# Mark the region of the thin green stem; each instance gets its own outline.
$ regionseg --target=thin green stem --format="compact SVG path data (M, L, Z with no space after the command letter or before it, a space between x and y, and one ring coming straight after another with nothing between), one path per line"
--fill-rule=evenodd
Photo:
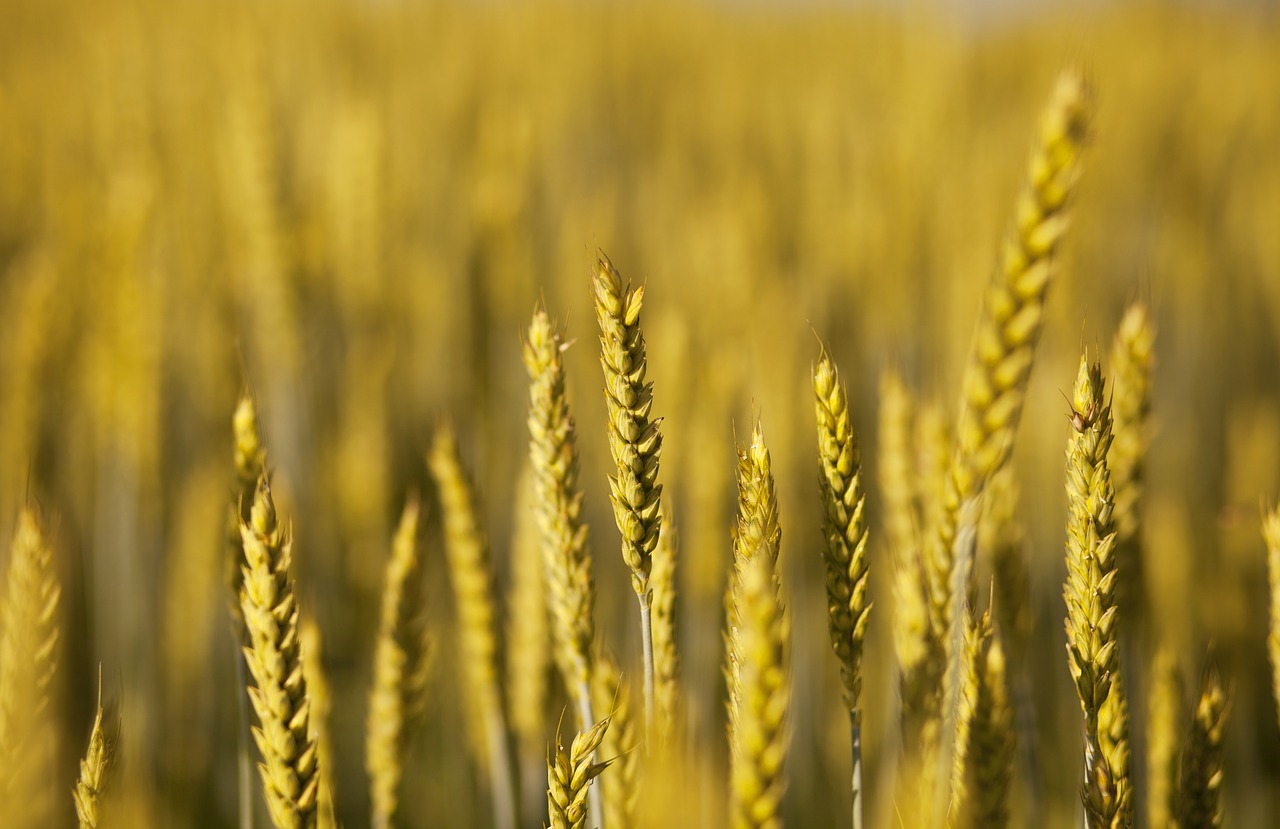
M862 783L862 750L861 715L859 710L850 710L851 749L852 753L852 829L862 829L863 824Z

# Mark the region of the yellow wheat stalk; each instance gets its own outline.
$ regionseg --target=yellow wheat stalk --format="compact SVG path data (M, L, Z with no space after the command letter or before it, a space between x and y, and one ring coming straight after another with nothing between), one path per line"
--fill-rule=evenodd
M303 665L307 680L310 705L310 723L316 741L320 780L317 810L317 824L319 829L333 829L336 825L334 806L333 751L329 725L332 706L332 696L323 663L323 645L319 626L309 615L301 619L299 632Z
M1221 826L1223 819L1221 797L1224 779L1223 756L1225 730L1230 708L1230 693L1224 686L1219 672L1211 665L1205 670L1200 692L1186 737L1181 759L1178 791L1175 798L1174 821L1170 824L1177 829L1208 829Z
M513 829L515 822L513 785L506 734L506 722L498 673L498 631L494 601L494 588L487 541L480 527L471 483L463 469L455 437L449 426L438 427L428 458L428 465L438 490L445 527L445 549L458 619L459 642L458 653L469 703L471 734L476 756L487 760L497 829Z
M1147 697L1146 747L1146 794L1148 825L1152 827L1168 826L1174 815L1174 800L1178 787L1179 765L1186 717L1183 679L1174 654L1166 645L1156 650Z
M610 718L606 717L575 736L569 752L558 741L554 751L548 762L548 785L547 794L549 823L550 829L586 829L588 792L592 789L591 781L598 776L610 765L610 761L597 763L593 760L610 725Z
M58 660L60 583L54 571L52 552L46 540L35 508L29 504L20 512L10 547L9 565L0 610L0 817L5 826L36 827L48 824L54 803L47 783L54 778L53 765L55 760L54 723L51 699Z
M259 481L248 521L240 525L245 560L239 601L249 640L244 655L253 681L247 692L259 724L252 732L262 757L259 767L269 814L276 829L313 829L317 824L317 802L320 780L316 739L310 723L310 700L307 680L301 657L298 624L299 613L291 576L292 542L290 527L279 523L268 479L265 475Z
M1113 519L1114 497L1107 457L1112 435L1111 414L1104 398L1104 384L1099 364L1088 364L1087 355L1082 358L1072 397L1072 413L1066 463L1068 510L1066 554L1068 572L1064 593L1067 608L1066 627L1070 670L1083 709L1085 730L1085 783L1082 795L1090 829L1133 825L1129 807L1129 783L1125 770L1114 765L1120 746L1107 728L1115 723L1123 704L1123 691L1118 682L1119 672L1117 625L1115 534Z
M80 829L96 829L100 826L101 800L106 781L107 771L112 762L112 747L106 738L103 725L103 710L101 696L101 666L99 666L99 688L95 715L86 752L80 762L80 773L73 791L74 802Z
M1119 599L1127 614L1139 625L1145 617L1145 596L1139 533L1144 485L1144 462L1150 434L1150 414L1155 335L1145 303L1135 302L1126 309L1111 349L1111 368L1113 379L1112 409L1114 426L1114 437L1110 457L1115 496L1115 520L1120 588Z
M420 511L417 499L410 499L406 504L392 543L391 555L386 567L379 626L374 653L373 676L366 729L366 766L370 777L371 823L376 829L386 829L391 826L399 804L399 785L403 776L406 752L413 729L423 713L427 670L429 666L424 614L424 587L418 537Z
M676 569L678 542L676 531L670 520L669 510L664 510L657 544L653 553L649 584L653 595L651 623L654 660L654 696L657 733L660 742L668 742L675 732L680 689L678 678L679 659L677 645L676 606Z
M992 625L991 612L987 611L967 626L960 711L957 734L957 749L953 758L953 793L951 826L957 829L1000 829L1009 823L1008 797L1014 751L1014 711L1011 703L1006 659L998 628Z
M623 558L631 572L632 586L639 600L644 667L645 719L647 735L652 738L655 702L654 658L651 625L652 588L649 584L653 553L658 543L661 524L661 486L657 481L662 439L658 420L652 417L652 383L646 379L647 363L645 340L639 323L645 288L625 283L608 258L600 253L593 283L597 319L600 329L609 443L616 470L609 478L611 499L616 524L621 534Z
M853 826L858 829L862 826L862 750L860 697L862 655L870 607L868 600L867 532L864 516L865 499L861 483L860 454L848 411L847 395L834 363L824 351L813 374L819 465L819 487L824 510L825 561L829 632L832 646L839 662L846 706L850 720L852 758Z

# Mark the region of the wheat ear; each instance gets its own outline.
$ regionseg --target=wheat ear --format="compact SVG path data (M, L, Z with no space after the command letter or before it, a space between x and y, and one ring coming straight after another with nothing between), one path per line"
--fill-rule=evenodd
M868 571L866 554L867 532L864 517L865 500L861 483L860 456L849 415L846 392L835 365L824 351L813 374L819 457L819 487L824 510L825 561L829 632L833 649L839 662L851 732L853 809L852 825L857 829L862 826L862 769L860 692L862 654L870 607L867 599Z
M1111 414L1106 404L1100 365L1090 363L1083 356L1073 392L1066 467L1068 510L1066 553L1068 573L1065 588L1067 646L1070 670L1083 708L1085 731L1085 782L1082 797L1090 829L1132 825L1131 816L1126 814L1129 780L1111 765L1112 752L1104 751L1103 711L1112 695L1119 696L1115 584L1116 580L1115 535L1113 520L1114 496L1107 459L1112 433Z
M232 503L228 506L228 538L225 567L232 631L236 646L235 666L238 688L248 685L243 650L249 643L240 606L242 575L245 564L241 526L251 520L251 511L258 483L264 473L265 453L262 443L255 405L251 396L246 393L241 396L232 418L233 442L233 466L235 473L235 486ZM248 698L242 695L238 699L239 728L237 732L237 772L238 816L240 829L253 829L252 774L249 740L251 726Z
M1013 227L1003 244L999 267L988 288L963 378L961 411L957 427L956 446L941 519L932 537L929 564L932 627L943 642L958 642L962 618L957 604L971 588L972 556L963 554L962 525L976 518L975 506L989 477L999 471L1012 451L1042 322L1047 289L1053 277L1055 251L1068 226L1066 207L1078 181L1091 110L1089 90L1080 72L1068 69L1059 76L1052 98L1041 116L1037 138L1028 164L1027 179L1015 205Z
M518 741L521 767L521 824L528 824L540 819L532 816L541 813L544 806L541 794L545 777L545 713L547 708L549 671L552 662L550 621L548 615L544 561L535 512L534 479L528 462L522 465L515 495L506 635L506 695L511 727Z
M790 699L789 654L790 620L780 595L776 563L766 555L756 555L742 564L734 582L732 602L736 622L730 633L736 666L737 701L731 742L730 799L730 824L733 829L781 829L781 802L786 789L785 763L788 752L788 714Z
M80 761L80 774L73 792L73 796L80 829L98 829L100 824L101 799L105 784L107 771L112 762L112 747L106 740L103 723L103 711L101 695L101 668L100 664L98 696L95 715L85 755Z
M1148 692L1146 732L1146 780L1147 824L1151 827L1164 827L1169 825L1174 815L1174 800L1178 787L1179 762L1186 719L1183 678L1172 651L1166 646L1158 649L1155 655Z
M740 627L739 605L735 598L740 590L738 583L750 562L758 558L765 559L776 576L781 537L775 486L770 457L759 423L756 423L748 448L738 450L738 470L737 474L738 504L736 521L733 530L733 559L726 600L728 627L725 637L727 659L724 667L728 696L727 702L731 751L738 734L737 719L740 700L740 653L734 631Z
M565 345L543 309L536 309L523 349L524 361L531 380L528 422L530 433L530 461L536 481L537 514L543 538L546 577L549 590L555 658L567 689L576 698L581 728L588 729L595 721L590 691L595 592L587 528L582 519L583 496L579 486L576 429L567 402L562 354ZM603 811L597 787L587 787L593 813L600 817Z
M264 475L257 485L249 520L240 525L245 558L239 602L250 642L243 652L253 681L247 692L259 723L252 732L263 759L259 767L269 814L276 829L313 829L317 824L317 799L320 780L316 740L310 724L310 701L305 671L301 659L298 626L298 607L291 578L292 542L290 527L279 524L268 478Z
M319 626L309 615L301 619L299 631L303 668L306 675L310 705L309 715L311 728L315 736L319 766L319 789L317 805L317 829L332 829L337 826L334 809L333 754L329 725L332 707L332 696L323 662L323 645Z
M649 584L653 595L651 623L654 659L654 690L657 731L660 742L669 742L676 730L679 695L676 614L676 569L678 542L677 533L671 522L669 509L664 509L658 542L653 553Z
M622 555L632 575L632 586L639 600L644 667L645 721L647 737L652 738L655 706L654 658L651 625L652 588L649 584L653 553L658 543L661 524L661 486L657 481L662 442L658 419L652 418L652 383L646 379L647 363L645 340L639 324L645 286L633 287L624 281L606 256L599 254L594 281L595 308L600 330L609 444L616 471L609 478L614 518L622 538Z
M592 692L594 709L600 711L610 711L611 726L607 731L601 744L601 753L611 759L612 771L598 782L602 792L605 825L613 827L634 827L640 795L640 757L636 750L639 744L632 709L630 688L613 657L608 652L597 655L593 668Z
M506 732L506 722L498 673L499 646L493 580L487 541L480 528L471 484L462 466L455 437L449 426L438 427L428 458L428 465L439 492L445 528L445 546L451 583L455 594L460 637L458 653L464 676L471 715L471 729L477 757L487 757L496 829L513 829L515 822L515 797Z
M1111 404L1114 426L1114 439L1109 457L1115 493L1115 517L1119 589L1119 601L1137 628L1145 617L1145 596L1139 533L1144 483L1144 461L1150 430L1150 415L1154 344L1155 337L1146 306L1139 301L1128 307L1122 319L1111 350L1111 368L1113 379L1113 394Z
M52 554L34 507L28 505L20 512L11 545L8 570L0 617L0 818L7 817L11 826L46 826L54 803L46 781L52 780L56 746L53 741L54 725L51 710L51 694L58 661L60 584L54 571Z
M570 750L566 753L557 736L557 745L548 763L548 787L547 794L550 829L585 829L587 814L587 802L592 780L609 767L610 761L597 763L593 760L610 724L610 718L606 717L575 736Z
M406 504L393 540L382 593L380 621L374 652L373 676L366 729L366 764L370 779L371 825L377 829L391 827L399 803L398 793L409 740L425 706L425 690L428 662L428 644L425 630L424 585L418 539L420 510L417 498L411 498Z
M1207 829L1222 825L1221 795L1224 777L1223 758L1224 735L1230 707L1230 694L1224 686L1219 672L1211 665L1205 671L1199 696L1187 734L1180 766L1179 786L1175 803L1175 820L1173 824L1178 829Z
M969 625L966 633L961 706L958 721L957 748L954 756L953 799L953 818L950 825L959 829L1000 829L1009 823L1009 814L1007 802L1014 755L1014 714L1010 698L1005 654L998 628L992 626L991 613L987 611Z
M1270 598L1270 626L1267 638L1267 645L1272 671L1272 689L1277 708L1278 715L1280 715L1280 504L1275 509L1264 516L1263 523L1263 534L1267 549L1267 563Z

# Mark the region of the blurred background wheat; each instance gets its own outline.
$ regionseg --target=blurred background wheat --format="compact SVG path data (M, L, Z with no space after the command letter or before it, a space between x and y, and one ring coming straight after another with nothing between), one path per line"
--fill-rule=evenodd
M690 771L665 789L691 826L724 826L722 623L734 506L735 450L759 416L771 444L793 635L790 788L781 812L792 826L842 825L850 811L847 713L827 636L810 373L822 340L841 367L869 481L875 481L880 374L896 366L915 395L952 413L975 318L1021 176L1035 117L1061 66L1079 62L1098 89L1094 136L1046 316L1015 457L1032 595L1028 660L1038 771L1015 770L1013 825L1073 826L1079 807L1079 712L1063 652L1064 416L1082 345L1105 355L1128 300L1149 302L1158 337L1143 549L1151 623L1188 677L1198 677L1208 642L1234 697L1225 743L1227 820L1252 827L1280 822L1280 736L1265 655L1267 592L1259 506L1280 494L1280 19L1270 4L1096 4L1069 12L963 14L947 4L432 2L225 2L7 0L0 11L0 527L8 538L25 503L41 504L62 585L60 663L51 694L57 729L57 826L73 820L72 785L95 713L98 662L122 724L104 826L230 826L236 822L237 678L224 575L227 506L235 486L230 418L242 389L256 397L277 501L293 521L298 597L324 636L336 815L348 827L369 815L362 746L383 572L401 507L421 492L431 665L426 712L405 768L402 826L490 826L484 759L470 751L438 502L424 459L436 424L449 419L476 486L501 598L509 593L528 394L520 338L537 301L566 326L568 394L577 415L585 506L595 556L597 637L634 678L641 650L629 573L618 553L606 474L611 469L590 281L598 245L628 277L647 282L645 326L656 415L662 417L664 494L680 538L678 629ZM873 610L862 668L867 825L897 826L890 780L899 733L890 625L892 582L880 492L867 482ZM570 700L560 689L533 718L545 731L539 763Z

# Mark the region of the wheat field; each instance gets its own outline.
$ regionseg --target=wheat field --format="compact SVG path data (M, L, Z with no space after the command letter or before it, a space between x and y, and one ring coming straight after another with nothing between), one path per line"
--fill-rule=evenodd
M473 2L8 0L0 11L0 768L0 826L24 827L559 827L1270 826L1280 821L1280 15L1264 4L1092 4L992 14L945 4Z

